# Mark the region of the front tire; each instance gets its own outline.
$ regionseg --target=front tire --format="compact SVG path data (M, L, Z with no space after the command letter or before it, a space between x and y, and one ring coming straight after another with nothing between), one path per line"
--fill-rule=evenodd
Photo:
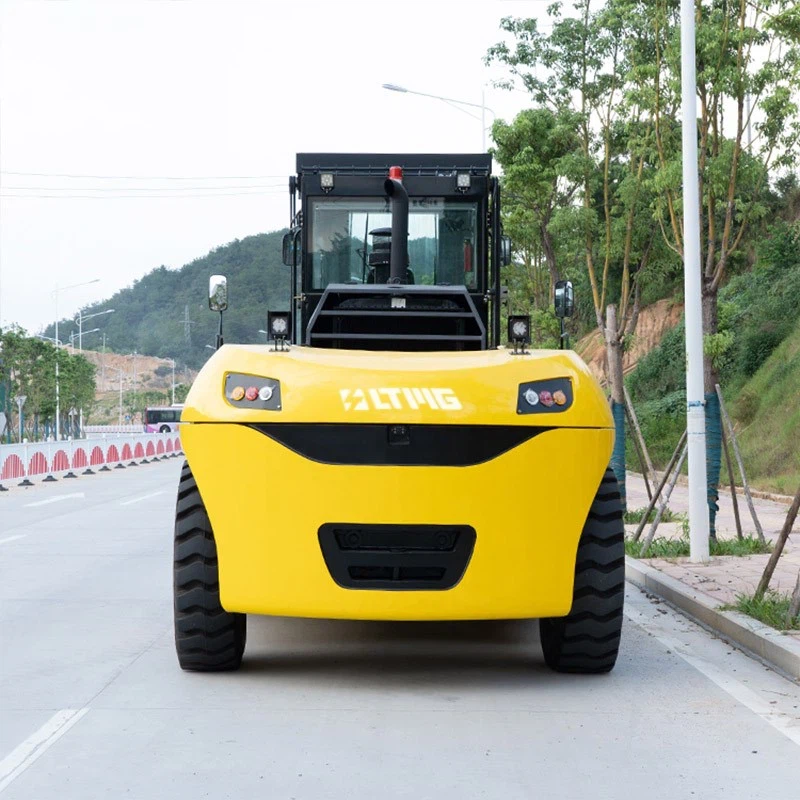
M586 520L577 551L572 609L567 617L540 619L540 638L545 660L548 666L559 672L588 674L609 672L616 662L620 641L623 615L625 555L621 497L614 472L609 468L605 473Z
M246 615L226 612L220 604L217 551L209 519L195 480L188 465L184 461L179 484L175 523L173 572L175 643L179 663L182 669L194 671L226 671L239 669L246 642Z

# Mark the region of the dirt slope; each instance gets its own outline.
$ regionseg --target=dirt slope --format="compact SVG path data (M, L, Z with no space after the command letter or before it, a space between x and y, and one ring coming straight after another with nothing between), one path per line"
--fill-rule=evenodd
M658 345L665 333L675 326L679 321L683 312L683 306L668 299L662 299L642 310L639 316L635 337L632 347L624 354L623 368L625 375L634 369L638 361ZM576 344L575 349L587 363L595 376L604 384L606 380L605 363L606 357L605 344L599 332L597 331L584 337Z
M135 390L140 392L151 390L167 391L171 389L172 381L172 360L135 354L125 355L86 350L81 354L96 366L96 394L98 398L119 389L120 371L122 371L123 391ZM177 368L175 374L175 383L191 383L197 375L194 371Z

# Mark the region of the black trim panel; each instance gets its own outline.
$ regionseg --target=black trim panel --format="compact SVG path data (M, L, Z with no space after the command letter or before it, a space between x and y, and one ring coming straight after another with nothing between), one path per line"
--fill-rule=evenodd
M486 462L553 428L543 426L469 425L337 424L321 423L252 423L248 425L302 456L317 462L339 465L414 466L447 466L464 467Z
M456 585L462 577L471 558L476 538L475 528L467 525L372 525L348 523L326 523L320 527L318 533L321 550L331 576L339 586L350 589L419 590L447 590Z

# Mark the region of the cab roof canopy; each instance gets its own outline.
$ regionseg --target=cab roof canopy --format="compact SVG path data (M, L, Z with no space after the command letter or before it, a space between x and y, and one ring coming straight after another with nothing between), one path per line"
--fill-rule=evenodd
M391 166L401 166L404 174L425 176L450 175L458 171L468 172L474 175L491 176L492 160L490 154L373 154L351 153L298 153L296 161L297 174L309 173L330 172L341 174L386 175Z

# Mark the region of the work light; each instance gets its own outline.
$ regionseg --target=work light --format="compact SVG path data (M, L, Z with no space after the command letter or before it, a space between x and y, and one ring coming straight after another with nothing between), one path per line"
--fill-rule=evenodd
M530 316L524 315L511 315L508 319L508 340L515 344L525 344L530 343L531 339L530 334Z

